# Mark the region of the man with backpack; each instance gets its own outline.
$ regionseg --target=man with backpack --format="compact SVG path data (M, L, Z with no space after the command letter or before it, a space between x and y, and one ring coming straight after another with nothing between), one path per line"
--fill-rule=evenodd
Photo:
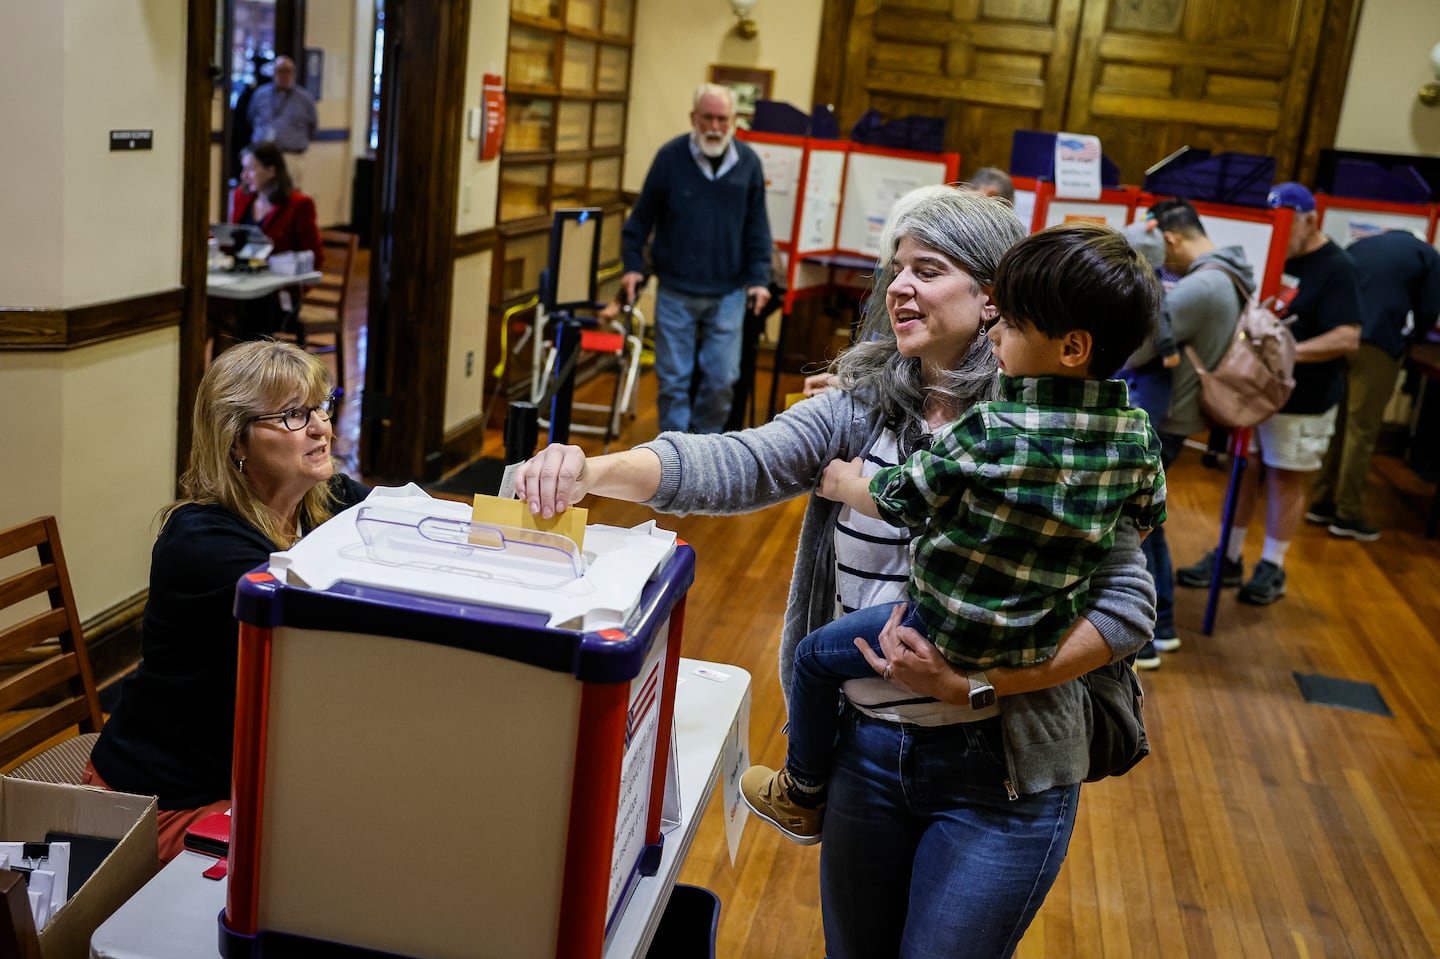
M1361 309L1357 268L1348 256L1319 230L1315 199L1305 186L1291 182L1274 186L1266 200L1272 209L1287 207L1294 211L1288 242L1282 293L1276 312L1293 320L1290 327L1296 341L1293 393L1280 411L1256 427L1253 435L1264 465L1267 504L1263 553L1248 582L1239 588L1239 601L1265 606L1285 596L1285 555L1305 513L1306 475L1319 470L1335 426L1336 412L1344 392L1345 356L1359 348ZM1259 469L1247 469L1239 494L1221 574L1221 586L1240 585L1243 577L1242 552L1247 529L1259 496ZM1213 551L1197 563L1176 571L1176 582L1188 587L1208 587L1215 557Z
M1209 238L1196 210L1186 199L1165 199L1151 206L1147 218L1156 224L1147 233L1163 238L1164 269L1181 277L1165 295L1162 309L1176 348L1191 346L1208 370L1220 361L1232 338L1242 303L1236 281L1248 292L1254 285L1252 269L1239 245L1219 247ZM1199 406L1200 382L1193 364L1181 354L1181 363L1164 373L1170 377L1170 395L1166 412L1154 421L1161 443L1162 463L1167 469L1179 455L1186 437L1207 429ZM1156 527L1141 545L1157 592L1155 639L1138 653L1135 663L1139 668L1156 668L1160 663L1158 652L1170 652L1180 647L1173 616L1174 575L1164 525ZM1132 243L1141 234L1132 228Z

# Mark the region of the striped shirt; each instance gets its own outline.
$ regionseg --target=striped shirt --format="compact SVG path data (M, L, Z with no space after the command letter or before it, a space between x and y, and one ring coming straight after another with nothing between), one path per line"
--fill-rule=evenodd
M836 581L835 618L859 609L903 600L909 575L911 535L908 530L841 506L835 531ZM900 461L897 436L887 427L868 452L862 465L862 477L872 477L880 468L896 466Z
M882 517L915 535L908 593L927 634L951 662L964 668L1023 667L1049 660L1063 635L1087 605L1089 577L1113 545L1116 522L1125 514L1144 530L1165 520L1165 488L1157 438L1144 412L1130 407L1124 382L1047 377L1018 379L1000 375L1001 399L977 404L937 434L930 450L917 451L904 463L877 471L869 488Z

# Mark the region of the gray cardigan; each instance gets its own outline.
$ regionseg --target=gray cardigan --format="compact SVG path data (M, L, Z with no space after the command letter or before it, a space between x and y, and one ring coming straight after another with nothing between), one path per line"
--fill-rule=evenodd
M646 504L660 512L726 514L760 509L802 494L810 494L798 545L779 649L781 685L788 692L795 646L806 634L834 618L834 529L841 505L813 494L822 470L833 458L849 459L866 454L885 428L880 410L857 395L833 389L798 404L761 427L723 435L664 434L644 445L661 459L659 490ZM1011 783L1023 794L1082 781L1087 771L1091 716L1083 685L1075 680L1051 688L1008 697L1003 701L1002 718ZM1116 659L1136 652L1151 636L1155 617L1153 589L1133 526L1121 524L1112 553L1093 576L1087 619L1101 632Z

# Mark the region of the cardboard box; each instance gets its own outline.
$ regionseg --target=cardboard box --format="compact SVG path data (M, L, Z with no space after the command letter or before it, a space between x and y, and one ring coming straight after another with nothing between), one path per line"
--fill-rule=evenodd
M38 937L42 959L88 959L90 938L96 928L134 894L158 871L156 798L75 786L0 777L0 839L11 841L40 841L52 830L119 840L119 844L90 878L52 918ZM1 954L14 944L0 943Z

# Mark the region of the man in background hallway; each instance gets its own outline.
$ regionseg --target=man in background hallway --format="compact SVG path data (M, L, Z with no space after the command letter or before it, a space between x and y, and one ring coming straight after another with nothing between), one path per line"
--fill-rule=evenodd
M655 349L660 429L712 434L723 429L730 411L734 385L738 379L747 295L754 311L760 314L768 301L772 247L765 202L764 176L758 156L748 146L733 139L735 105L729 88L706 83L695 91L691 132L669 141L658 150L623 232L624 293L632 304L644 277L644 252L653 235L651 255L658 282L655 312ZM691 395L692 374L699 373L693 401Z
M1377 540L1381 532L1363 517L1362 500L1368 469L1386 406L1394 392L1407 346L1407 321L1413 313L1413 330L1418 337L1434 326L1440 313L1440 252L1406 231L1394 230L1357 240L1345 250L1360 271L1362 315L1361 346L1347 357L1346 398L1340 408L1337 426L1312 494L1312 503L1305 517L1307 521L1327 526L1331 535L1366 542Z
M275 59L272 82L259 86L249 100L248 118L252 128L251 143L274 141L285 155L286 167L294 184L300 187L303 177L303 156L317 131L318 117L315 101L308 90L296 84L296 65L290 57L282 56Z

